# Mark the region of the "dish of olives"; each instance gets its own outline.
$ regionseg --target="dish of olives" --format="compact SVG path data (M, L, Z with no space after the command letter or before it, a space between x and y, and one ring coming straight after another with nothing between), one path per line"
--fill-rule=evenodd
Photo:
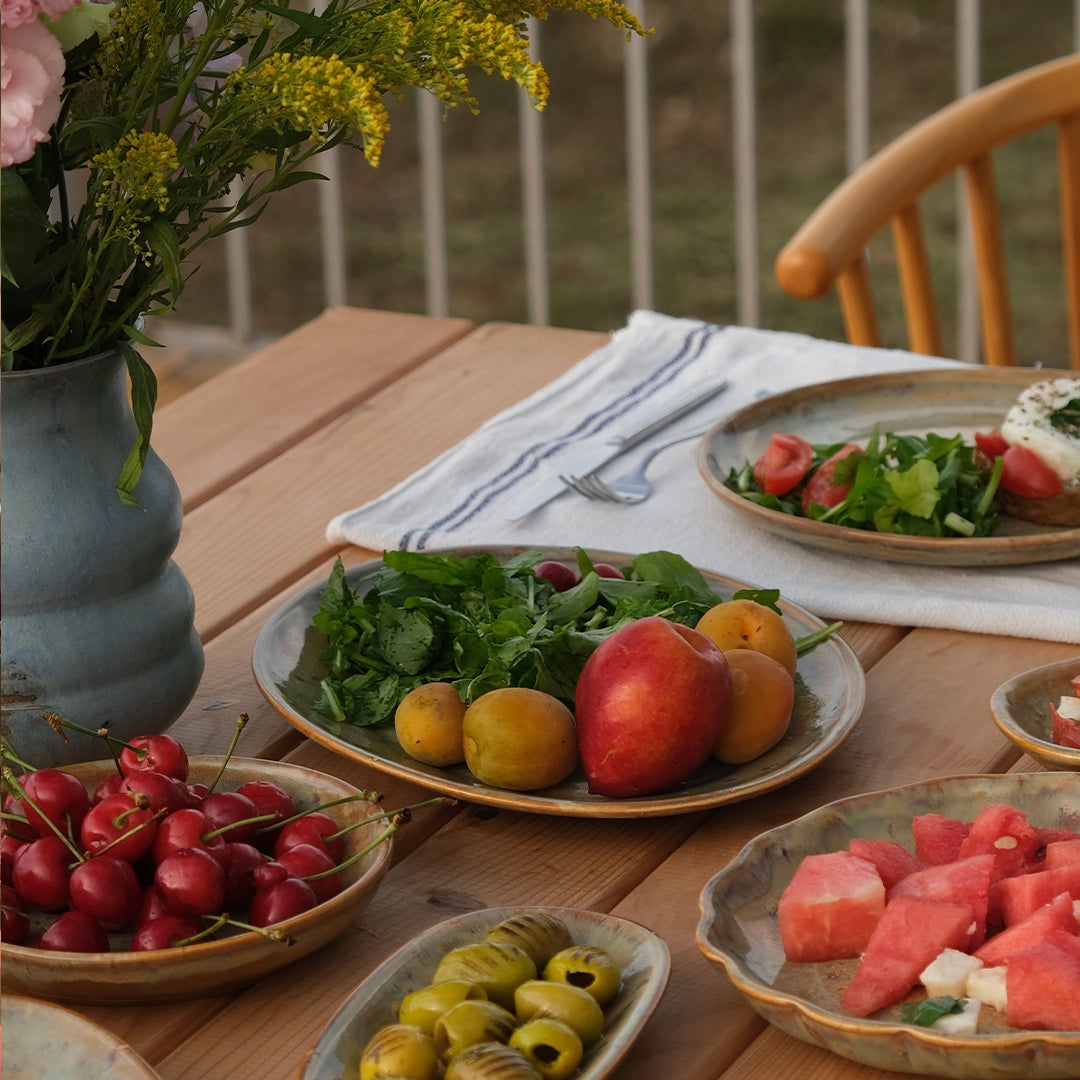
M333 720L315 710L327 668L320 658L327 640L312 624L325 583L319 582L286 601L266 622L255 642L252 661L255 680L265 698L293 727L327 748L386 773L466 801L520 811L578 817L635 818L689 813L755 797L789 783L816 767L845 741L858 721L865 699L865 677L857 658L845 641L836 634L799 658L795 681L795 699L788 731L776 745L752 760L735 766L712 759L687 780L659 794L629 798L610 798L589 792L585 774L580 766L556 784L536 791L514 791L489 785L474 777L465 763L440 766L417 761L400 748L393 724L364 727ZM782 598L777 603L795 638L821 630L826 624L806 610ZM383 564L379 559L346 569L346 580L351 588L360 592ZM702 569L711 589L725 597L753 585ZM502 562L528 549L521 547L454 548L461 556L487 550ZM608 552L591 552L593 559L626 566L634 556ZM573 565L576 557L571 549L549 549L543 556Z
M486 1056L526 1063L520 1074L527 1077L531 1053L566 1055L571 1080L603 1080L622 1059L659 1002L667 984L671 960L666 944L650 931L630 921L602 913L569 908L509 907L478 910L434 925L393 954L359 985L321 1033L301 1072L300 1080L337 1080L342 1076L362 1077L364 1055L401 1054L419 1059L421 1069L432 1053L446 1066L457 1060L461 1077L484 1076ZM429 1026L432 1033L424 1039L416 1036Z

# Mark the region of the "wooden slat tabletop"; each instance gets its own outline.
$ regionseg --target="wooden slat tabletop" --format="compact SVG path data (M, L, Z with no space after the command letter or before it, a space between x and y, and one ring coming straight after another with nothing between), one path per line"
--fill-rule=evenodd
M773 793L716 810L666 818L612 821L531 815L461 804L418 815L396 843L394 864L372 902L334 945L241 992L171 1005L79 1008L137 1048L165 1080L273 1080L294 1077L320 1031L349 993L375 965L419 932L457 912L507 904L554 904L614 912L646 925L665 938L673 956L670 986L632 1053L615 1071L616 1080L761 1080L798 1075L804 1080L847 1080L888 1076L790 1038L767 1025L694 944L702 885L758 833L837 798L939 776L1039 768L1007 743L989 719L987 702L994 688L1012 673L1077 654L1075 645L852 622L842 631L867 673L867 700L861 721L845 745L812 772ZM220 753L229 742L238 712L250 714L240 753L292 760L384 792L390 807L424 797L424 791L308 742L261 700L250 671L254 637L273 610L305 585L325 579L338 549L325 540L325 524L334 513L378 495L469 433L483 420L546 384L606 339L597 333L502 324L474 327L463 321L337 308L160 410L154 444L180 482L187 510L177 560L193 586L207 667L199 693L173 729L192 753ZM339 551L348 565L374 557L376 553L349 547Z

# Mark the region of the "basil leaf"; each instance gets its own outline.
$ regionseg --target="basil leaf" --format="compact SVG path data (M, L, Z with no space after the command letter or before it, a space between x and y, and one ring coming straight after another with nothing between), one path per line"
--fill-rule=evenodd
M918 1002L908 1002L903 1004L901 1008L901 1019L905 1022L925 1027L929 1027L942 1016L963 1011L964 1001L948 995L927 998Z

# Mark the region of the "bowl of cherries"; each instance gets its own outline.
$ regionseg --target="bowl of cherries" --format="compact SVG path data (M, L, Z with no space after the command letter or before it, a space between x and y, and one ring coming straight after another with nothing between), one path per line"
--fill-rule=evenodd
M393 833L405 816L378 808L376 798L332 776L286 762L239 758L188 757L179 741L164 733L134 738L111 760L73 764L60 769L4 770L0 900L3 988L57 1001L103 1004L177 1000L233 990L298 960L330 941L368 904L390 863Z

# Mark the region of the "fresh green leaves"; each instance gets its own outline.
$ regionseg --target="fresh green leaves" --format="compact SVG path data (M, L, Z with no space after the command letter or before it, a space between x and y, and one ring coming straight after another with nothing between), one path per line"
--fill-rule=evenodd
M958 436L881 434L875 429L861 454L854 453L836 464L835 484L851 486L842 502L830 508L811 501L805 511L802 505L803 489L816 468L844 444L816 445L808 478L783 498L765 494L753 479L751 462L730 471L725 484L730 489L766 507L797 516L865 530L928 537L987 536L995 532L1000 516L994 499L1001 470L983 471L974 461L974 447Z
M964 1005L963 1000L947 995L926 998L917 1002L906 1002L901 1007L901 1019L905 1022L925 1027L929 1027L942 1016L962 1012Z
M328 639L322 658L329 668L316 709L331 718L367 726L389 720L399 700L416 685L432 681L451 681L468 702L489 690L510 685L536 688L572 703L578 675L591 652L618 628L636 618L657 614L692 627L711 606L725 599L713 591L701 573L677 553L655 551L636 556L621 579L598 576L588 555L579 549L577 559L582 578L577 586L560 593L531 569L544 558L539 551L526 552L501 563L490 552L466 556L394 551L384 553L382 568L363 582L364 592L352 589L339 559L323 591L314 624ZM749 590L741 594L775 606L777 590Z

